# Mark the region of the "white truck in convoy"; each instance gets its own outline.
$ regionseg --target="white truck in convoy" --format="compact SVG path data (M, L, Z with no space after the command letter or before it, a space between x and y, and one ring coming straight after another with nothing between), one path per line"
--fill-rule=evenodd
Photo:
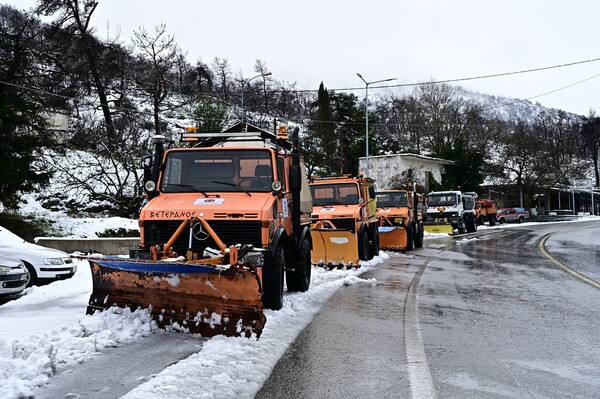
M471 195L458 191L438 191L427 194L427 208L426 219L424 222L424 230L428 232L437 233L446 233L452 235L456 229L459 234L476 232L477 228L477 224L475 210L475 198Z

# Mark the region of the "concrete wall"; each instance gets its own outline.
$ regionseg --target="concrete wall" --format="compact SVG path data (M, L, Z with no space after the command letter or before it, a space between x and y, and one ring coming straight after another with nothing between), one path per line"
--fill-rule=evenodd
M61 250L70 253L76 252L89 253L98 253L106 255L129 255L129 249L137 248L141 238L132 237L116 238L90 238L38 237L33 241L40 245Z
M395 154L369 157L368 173L367 177L374 179L378 190L390 189L390 183L393 177L409 169L414 169L417 184L424 186L428 191L428 173L431 173L433 178L437 181L441 183L441 177L446 165L452 164L455 162L414 154ZM364 171L367 169L366 157L359 157L359 170Z

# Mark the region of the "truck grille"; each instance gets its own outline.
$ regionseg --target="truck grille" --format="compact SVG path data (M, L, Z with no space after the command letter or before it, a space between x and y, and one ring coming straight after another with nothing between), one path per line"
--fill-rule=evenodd
M353 232L354 232L355 228L355 223L354 219L348 218L342 218L338 219L332 218L334 219L328 219L336 228L341 229L349 230Z
M229 219L227 220L211 220L207 221L210 226L221 240L228 246L238 244L250 244L256 247L262 247L261 236L261 221L253 221L233 220ZM181 220L170 220L168 221L144 221L144 229L145 245L147 249L152 245L161 245L166 243L171 237L183 221ZM182 255L188 248L190 231L185 229L173 246L174 251ZM192 243L192 249L203 251L205 247L218 248L213 239L209 237L202 241L193 238Z

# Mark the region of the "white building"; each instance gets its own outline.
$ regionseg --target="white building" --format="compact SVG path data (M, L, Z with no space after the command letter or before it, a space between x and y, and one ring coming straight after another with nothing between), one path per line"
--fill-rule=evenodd
M402 178L404 172L412 169L417 184L425 187L426 191L429 191L429 175L438 182L441 182L442 173L447 165L454 165L456 162L447 160L409 153L402 154L373 156L368 157L368 166L366 157L359 157L359 170L369 177L375 180L378 190L383 190L392 188L390 184L397 180Z

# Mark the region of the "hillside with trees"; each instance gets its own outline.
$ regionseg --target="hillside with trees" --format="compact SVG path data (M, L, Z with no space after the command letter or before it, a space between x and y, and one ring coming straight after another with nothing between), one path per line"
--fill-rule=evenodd
M91 27L97 2L89 0L39 0L37 13L25 14L8 5L0 5L0 148L4 160L0 165L0 210L17 211L22 193L36 192L38 200L50 209L63 209L74 215L93 212L134 218L141 205L141 158L150 152L149 138L156 133L175 141L184 127L193 124L201 131L219 131L241 120L270 130L279 123L299 126L309 174L358 174L358 158L365 154L365 100L350 90L329 90L324 83L313 90L298 90L297 84L275 79L264 62L257 58L253 76L240 76L226 58L215 58L208 64L201 61L191 62L164 25L139 29L128 46L120 41L103 42ZM458 165L448 172L440 187L477 190L484 180L517 185L528 195L553 187L567 187L582 179L599 181L598 158L600 139L600 118L592 111L585 117L531 103L473 93L445 83L425 82L407 91L385 96L376 92L369 102L369 150L372 155L409 152L454 160ZM49 116L64 115L67 126L52 126ZM55 22L43 23L41 17L49 17Z

